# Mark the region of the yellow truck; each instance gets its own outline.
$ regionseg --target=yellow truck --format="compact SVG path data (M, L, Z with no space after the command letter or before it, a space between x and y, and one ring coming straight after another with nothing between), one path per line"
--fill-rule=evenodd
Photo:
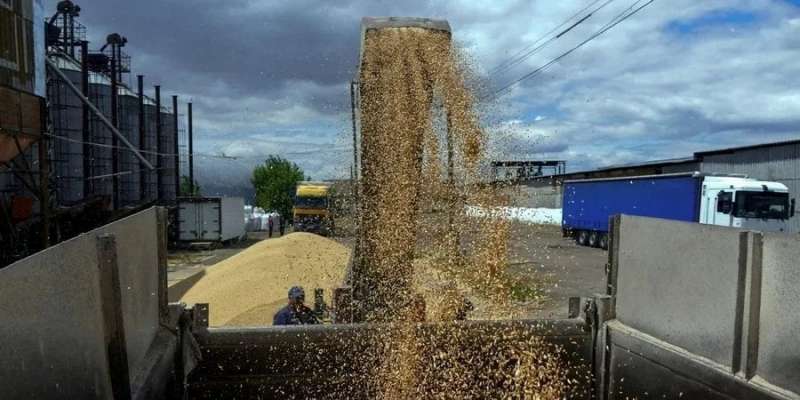
M319 234L327 237L333 233L334 225L333 215L330 210L331 200L331 184L323 182L316 182L304 181L298 183L294 200L293 215L293 226L295 231L310 232Z

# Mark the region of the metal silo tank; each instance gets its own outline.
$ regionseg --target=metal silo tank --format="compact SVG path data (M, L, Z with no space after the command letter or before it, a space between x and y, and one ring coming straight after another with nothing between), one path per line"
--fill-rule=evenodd
M113 207L113 191L112 138L113 134L103 122L93 114L89 120L90 146L89 163L90 171L88 180L90 197L102 197L109 210ZM107 117L111 116L111 82L109 77L101 73L89 72L89 100Z
M176 197L174 157L177 152L174 143L174 119L172 110L162 106L161 113L161 147L162 151L161 160L161 170L159 171L161 175L162 193L162 200L167 201L175 201Z
M134 206L142 203L142 198L140 188L140 161L131 150L124 148L120 150L118 161L118 170L120 174L119 181L119 193L120 199L119 203L121 207ZM140 148L139 137L139 104L138 95L125 86L120 85L118 89L119 99L118 125L120 131L131 144L136 148Z
M47 85L50 115L53 125L52 150L53 148L51 167L55 177L56 191L56 205L67 206L81 202L84 198L84 173L83 160L84 156L83 131L83 103L61 78L51 73ZM70 81L77 87L82 87L81 65L73 59L63 55L55 55L51 59Z

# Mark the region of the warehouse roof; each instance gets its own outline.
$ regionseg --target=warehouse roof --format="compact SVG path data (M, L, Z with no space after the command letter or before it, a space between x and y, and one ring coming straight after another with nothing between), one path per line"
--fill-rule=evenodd
M796 139L786 141L766 143L751 145L696 152L692 156L679 158L656 160L625 164L612 165L589 170L569 172L559 175L549 175L536 178L550 178L558 176L572 176L584 174L588 174L618 170L643 167L658 167L693 163L702 161L703 156L732 153L738 151L781 146L800 144L800 139Z
M586 173L596 172L641 167L648 167L646 166L654 167L689 163L697 161L695 157L683 157L681 158L677 158L656 160L632 163L612 165L595 169L585 171L573 172L567 174Z
M752 145L735 147L713 150L698 152L694 153L695 158L700 158L704 156L711 155L723 154L732 153L738 151L755 149L788 145L800 144L800 139L793 139L795 140L790 140L778 142L765 143Z

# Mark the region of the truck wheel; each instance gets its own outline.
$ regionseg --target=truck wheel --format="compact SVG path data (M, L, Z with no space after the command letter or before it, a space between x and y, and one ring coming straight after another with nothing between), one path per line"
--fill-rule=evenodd
M605 250L608 250L608 245L609 243L608 238L608 234L606 233L604 233L600 235L599 242L599 247Z
M577 234L576 239L577 244L583 246L587 246L588 244L589 236L589 232L584 230L580 230Z
M589 234L588 241L588 245L591 247L598 247L599 241L599 233L594 231Z

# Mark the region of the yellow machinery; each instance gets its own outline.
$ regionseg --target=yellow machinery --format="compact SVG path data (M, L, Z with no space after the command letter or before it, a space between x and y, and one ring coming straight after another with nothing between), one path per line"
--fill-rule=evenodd
M323 182L314 182L304 181L297 184L293 210L293 225L295 231L310 232L322 235L327 236L333 233L334 225L333 215L330 210L331 200L331 185Z

